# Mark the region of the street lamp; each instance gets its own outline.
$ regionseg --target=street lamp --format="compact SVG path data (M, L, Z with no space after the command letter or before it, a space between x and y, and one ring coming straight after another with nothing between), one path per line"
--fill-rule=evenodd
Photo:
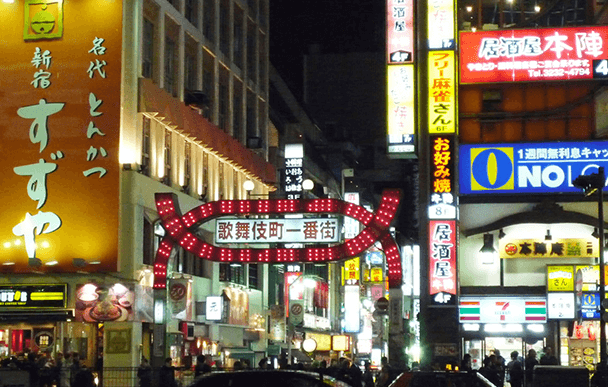
M598 193L598 210L599 232L599 267L600 289L599 293L600 303L600 365L604 371L607 364L606 359L607 354L605 310L606 310L605 299L605 291L604 234L603 198L603 190L606 180L604 171L604 167L598 167L598 173L587 175L580 175L573 181L573 185L578 188L583 189L586 196L591 196L596 190Z

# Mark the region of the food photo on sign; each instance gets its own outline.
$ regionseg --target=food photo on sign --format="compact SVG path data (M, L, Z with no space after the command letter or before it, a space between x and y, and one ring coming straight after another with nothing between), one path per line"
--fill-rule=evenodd
M77 286L76 291L76 304L75 317L76 321L85 322L124 321L133 321L134 311L135 292L124 285L118 283L108 287L89 283Z

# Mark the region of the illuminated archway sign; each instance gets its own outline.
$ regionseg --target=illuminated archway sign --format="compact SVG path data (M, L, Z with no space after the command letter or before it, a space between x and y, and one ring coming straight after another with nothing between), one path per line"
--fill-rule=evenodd
M224 200L206 203L182 215L176 195L169 193L156 193L155 198L158 213L167 234L163 239L156 253L154 268L154 288L166 288L167 264L173 248L176 244L203 259L221 262L256 263L323 262L341 261L358 255L370 247L376 242L380 242L387 258L389 287L400 287L402 282L401 259L398 247L389 232L389 227L396 213L400 200L400 190L385 190L377 212L373 213L360 206L337 199L316 199L294 200L283 199L263 200ZM194 230L201 224L218 217L240 215L320 214L323 213L344 215L355 219L366 227L354 238L338 245L328 247L290 248L227 248L214 246L200 239L194 234Z

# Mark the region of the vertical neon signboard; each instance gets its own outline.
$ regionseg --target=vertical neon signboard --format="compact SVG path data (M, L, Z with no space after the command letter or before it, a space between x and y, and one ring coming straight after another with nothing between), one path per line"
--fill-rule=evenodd
M413 0L387 0L387 13L386 17L387 25L387 64L409 63L413 63L414 43L413 12Z
M409 157L415 152L415 115L414 50L414 0L386 0L386 52L387 74L387 151L389 155Z
M415 111L414 65L397 65L395 66L388 66L387 70L388 84L387 112L388 132L388 149L389 153L399 153L414 152L415 148Z
M456 117L455 58L454 51L430 51L428 61L429 112L429 133L436 133L443 134L456 132Z
M429 212L429 219L456 219L456 207L454 191L454 159L452 156L454 153L454 136L433 136L431 139L431 173L430 177L431 186Z
M429 290L433 304L440 305L456 305L457 270L456 265L456 221L430 221L429 226Z
M449 49L454 50L455 48L454 8L455 8L454 0L428 0L428 22L429 30L427 34L428 40L428 46L429 50L444 50Z

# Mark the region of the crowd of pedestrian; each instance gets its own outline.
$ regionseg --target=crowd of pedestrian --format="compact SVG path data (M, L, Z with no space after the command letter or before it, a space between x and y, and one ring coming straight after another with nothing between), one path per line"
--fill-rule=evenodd
M505 360L501 355L500 351L496 349L493 353L485 357L482 367L477 371L496 386L504 386L506 381L512 387L533 387L534 368L538 365L558 365L559 363L556 357L554 356L550 347L545 347L539 362L537 358L537 353L534 349L530 349L524 359L520 356L518 351L514 351L510 353L510 360L507 364ZM460 370L463 371L472 371L471 358L470 354L465 354L462 360Z
M24 371L29 374L29 386L34 387L91 387L95 386L93 372L86 365L82 363L78 353L67 353L57 352L54 359L49 352L35 352L27 350L24 352L4 358L0 362L0 367Z

